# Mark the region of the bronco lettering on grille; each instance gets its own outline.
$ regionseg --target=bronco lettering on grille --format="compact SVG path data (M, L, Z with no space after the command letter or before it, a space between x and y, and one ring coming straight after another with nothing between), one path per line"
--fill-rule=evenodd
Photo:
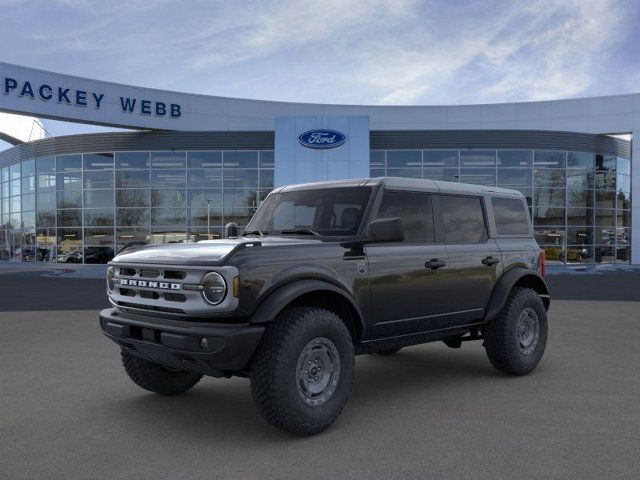
M127 279L119 279L119 284L122 286L135 287L139 287L156 289L169 290L181 290L181 283L175 283L152 281L143 280Z

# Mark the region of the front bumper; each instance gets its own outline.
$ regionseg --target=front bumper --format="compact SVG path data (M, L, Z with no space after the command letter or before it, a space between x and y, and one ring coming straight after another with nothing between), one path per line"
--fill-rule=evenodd
M161 364L171 369L181 369L218 377L245 369L263 334L265 327L246 324L232 324L208 323L149 317L128 313L124 316L113 307L100 311L100 324L104 334L116 343L133 354L153 362Z

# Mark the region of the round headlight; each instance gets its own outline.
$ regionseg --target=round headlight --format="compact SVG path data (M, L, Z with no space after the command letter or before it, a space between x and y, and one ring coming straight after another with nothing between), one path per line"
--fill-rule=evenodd
M115 269L113 266L109 266L107 270L107 278L106 276L107 283L107 287L109 292L113 292L115 283L114 281L115 277Z
M227 288L226 282L222 276L214 272L209 272L203 278L201 284L203 288L202 293L205 300L212 305L216 305L222 302L226 296Z

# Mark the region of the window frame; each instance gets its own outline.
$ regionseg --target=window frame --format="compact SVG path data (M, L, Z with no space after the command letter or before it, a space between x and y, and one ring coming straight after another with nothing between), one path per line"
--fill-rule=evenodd
M361 184L345 185L337 188L352 188L365 187L371 190L369 197L364 205L364 210L361 218L359 227L354 234L344 235L319 235L326 241L340 242L348 239L362 237L366 234L368 226L372 219L372 212L377 211L381 198L381 192L384 190L380 184L370 184L367 182ZM263 209L267 208L266 203L267 198L282 193L303 191L311 189L303 187L298 188L282 187L276 188L269 192L263 200L255 207L251 207L254 211L246 226L242 226L243 230L247 229L253 220ZM327 187L327 189L332 189L337 187ZM257 189L259 192L264 190Z
M533 235L533 222L531 216L529 207L526 198L518 196L492 194L487 197L487 203L491 205L489 221L490 219L492 234L489 236L497 239L502 238L531 238ZM523 204L528 224L528 234L509 234L499 233L493 207L493 198L501 199L516 200L520 200ZM565 229L566 227L566 216L565 218Z
M388 243L408 245L422 245L427 246L444 244L443 237L440 233L439 225L440 221L437 216L439 211L436 207L437 198L438 194L434 192L409 189L387 188L381 188L381 190L369 217L367 224L370 222L379 218L378 216L385 194L389 193L409 195L413 194L424 195L428 197L430 203L432 219L432 224L431 239L424 242L407 242L403 240L402 242L388 242Z
M439 217L439 221L442 234L441 235L446 245L486 245L495 234L495 229L490 229L490 225L486 201L486 196L483 194L449 193L442 193L436 195L438 203ZM483 241L473 242L450 242L447 238L442 205L441 205L440 201L444 196L451 197L471 198L480 200L481 208L486 236Z

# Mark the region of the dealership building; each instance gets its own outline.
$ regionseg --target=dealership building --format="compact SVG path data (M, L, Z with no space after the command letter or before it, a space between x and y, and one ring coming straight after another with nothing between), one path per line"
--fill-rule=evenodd
M640 264L640 182L639 147L633 142L635 130L640 132L640 94L536 102L443 106L374 106L292 103L218 97L158 90L111 83L0 63L0 112L129 129L125 131L52 137L23 142L0 130L0 138L15 145L0 152L0 260L71 263L105 263L123 246L132 242L160 243L194 241L220 237L227 222L244 226L265 196L276 186L333 179L395 176L463 182L521 190L529 202L537 241L545 249L550 262L569 265Z

